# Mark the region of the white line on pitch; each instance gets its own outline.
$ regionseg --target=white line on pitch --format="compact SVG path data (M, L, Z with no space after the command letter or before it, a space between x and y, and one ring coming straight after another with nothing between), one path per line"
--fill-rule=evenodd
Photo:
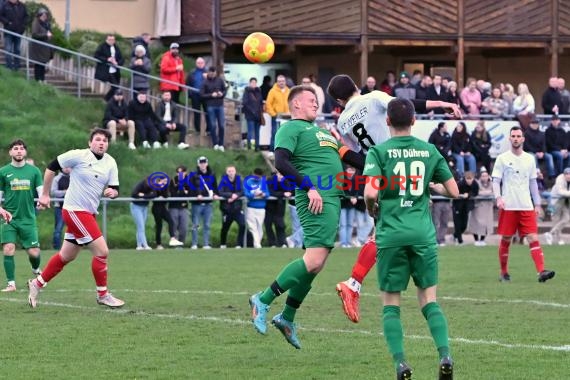
M165 319L174 319L204 321L227 323L238 325L248 325L252 323L248 320L236 319L207 316L155 313L140 310L118 309L112 310L100 307L92 307L61 303L53 302L41 302L38 307L57 307L82 310L100 311L125 315L132 315ZM505 343L493 340L473 339L459 337L449 339L453 342L478 345L494 346L513 349L525 349L547 351L555 351L570 352L570 344L558 346L514 343ZM343 334L355 334L373 336L379 336L384 335L380 332L365 330L333 329L298 326L300 330L330 334L332 333ZM411 335L406 335L406 338L418 340L432 340L431 336ZM26 303L22 299L10 298L0 298L0 302L5 301L17 303Z

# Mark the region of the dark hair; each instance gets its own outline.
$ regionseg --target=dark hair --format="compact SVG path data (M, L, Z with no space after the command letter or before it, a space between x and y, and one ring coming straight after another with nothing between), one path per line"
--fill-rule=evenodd
M100 128L96 128L91 131L89 139L90 143L93 140L94 136L99 134L102 135L104 135L109 141L111 138L111 134L108 130Z
M356 91L356 85L352 79L347 75L341 74L333 77L330 81L327 88L327 92L334 100L339 99L345 101L349 99Z
M522 132L522 128L519 126L513 126L512 128L511 126L510 132L512 132L514 130L521 130Z
M298 86L293 86L290 90L290 92L288 98L288 103L292 102L294 99L305 91L307 91L313 93L316 97L316 91L309 85L296 85Z
M255 168L253 172L254 174L258 176L262 176L263 174L263 170L260 168Z
M263 78L263 82L264 84L267 83L269 84L271 81L271 77L269 75L265 75Z
M13 141L12 141L10 145L9 146L10 151L14 146L23 146L27 151L27 147L25 143L22 139L17 139Z
M257 78L256 77L251 77L249 80L250 83L253 79L254 80L257 82Z
M176 169L177 173L178 171L182 172L186 172L187 170L186 166L182 165L179 165Z
M441 121L440 121L437 126L438 131L439 130L443 128L446 124L445 122Z
M403 99L397 98L392 100L388 103L387 112L388 118L390 119L390 123L393 128L399 129L403 129L411 127L415 113L415 109L413 103L407 99Z

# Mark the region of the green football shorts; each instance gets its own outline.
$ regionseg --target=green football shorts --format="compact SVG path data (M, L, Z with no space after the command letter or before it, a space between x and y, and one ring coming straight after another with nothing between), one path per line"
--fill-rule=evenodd
M12 220L10 223L0 223L0 235L1 243L4 244L11 243L16 244L19 239L24 249L35 248L39 247L38 229L35 222L29 223L24 223Z
M327 197L323 198L323 209L321 214L312 214L308 209L308 203L309 201L307 197L296 197L296 207L297 211L303 231L304 237L304 248L319 248L321 247L333 249L335 243L340 219L340 197Z
M437 284L438 278L438 268L437 245L435 244L411 245L406 246L378 248L377 259L377 267L378 283L380 290L388 292L398 292L406 290L411 276L415 284L418 288L425 289Z

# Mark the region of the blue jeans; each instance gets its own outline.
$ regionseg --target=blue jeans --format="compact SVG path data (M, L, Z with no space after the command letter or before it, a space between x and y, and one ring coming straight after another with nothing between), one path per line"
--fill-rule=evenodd
M277 127L277 119L276 117L272 117L271 120L271 134L270 147L270 151L274 151L275 135L276 135Z
M21 37L14 36L6 33L4 33L4 45L7 52L5 55L6 65L7 69L18 70L20 66L20 59L14 56L20 56L21 52ZM7 54L11 52L13 55Z
M341 208L340 212L340 216L339 239L342 246L350 246L351 242L356 209L352 208Z
M474 173L476 173L476 162L475 158L472 154L461 156L463 155L453 153L453 155L456 161L456 166L458 174L462 177L463 177L465 170L465 163L467 163L468 169L470 171Z
M64 226L64 222L62 216L62 207L54 207L54 229L52 243L53 248L57 250L61 248L62 242L61 236L62 234L62 230Z
M247 120L247 145L248 149L251 149L251 140L255 140L255 148L259 150L259 140L260 128L260 124L258 121L252 120Z
M304 236L302 227L296 210L296 206L288 205L291 221L292 235L289 237L293 240L295 248L301 248L303 245L303 240Z
M544 153L544 157L540 160L544 160L548 174L549 177L551 178L556 176L556 172L554 166L553 159L552 155L548 153ZM529 153L535 157L536 167L539 168L539 160L536 155L535 153Z
M562 153L559 151L552 151L551 153L554 163L556 174L557 175L561 174L563 171L568 165L568 157L564 158L562 157Z
M148 205L137 205L131 202L130 206L130 210L134 220L136 228L136 237L137 247L147 247L148 245L146 237L145 227L148 214Z
M225 123L224 106L208 106L207 110L207 114L210 122L210 136L212 140L213 145L223 146L224 144ZM217 123L217 128L215 127Z
M357 240L363 245L368 239L371 231L374 227L374 218L370 217L367 211L360 211L356 210L357 234Z
M203 242L203 246L209 246L210 231L212 215L213 215L213 207L212 203L192 203L191 212L192 210L192 245L198 245L198 229L200 225L200 221L202 221Z

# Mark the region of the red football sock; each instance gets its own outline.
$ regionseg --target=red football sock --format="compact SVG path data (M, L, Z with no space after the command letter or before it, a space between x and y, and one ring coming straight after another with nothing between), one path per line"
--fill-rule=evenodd
M107 292L107 257L94 256L92 259L92 272L95 280L97 291L99 296L104 296Z
M63 269L67 262L64 262L60 255L60 253L58 252L50 258L47 264L42 273L38 278L37 284L42 287L57 275Z
M376 262L376 257L377 253L376 242L372 240L368 240L362 247L358 255L357 260L355 264L352 269L352 273L351 277L356 280L361 284L368 273L375 264Z
M542 272L544 269L544 258L543 251L538 241L533 242L529 244L530 249L530 253L533 260L534 261L537 272L538 273Z
M509 240L502 239L500 240L499 251L499 258L501 269L501 274L505 274L508 273L508 267L509 247L511 242L509 238Z

